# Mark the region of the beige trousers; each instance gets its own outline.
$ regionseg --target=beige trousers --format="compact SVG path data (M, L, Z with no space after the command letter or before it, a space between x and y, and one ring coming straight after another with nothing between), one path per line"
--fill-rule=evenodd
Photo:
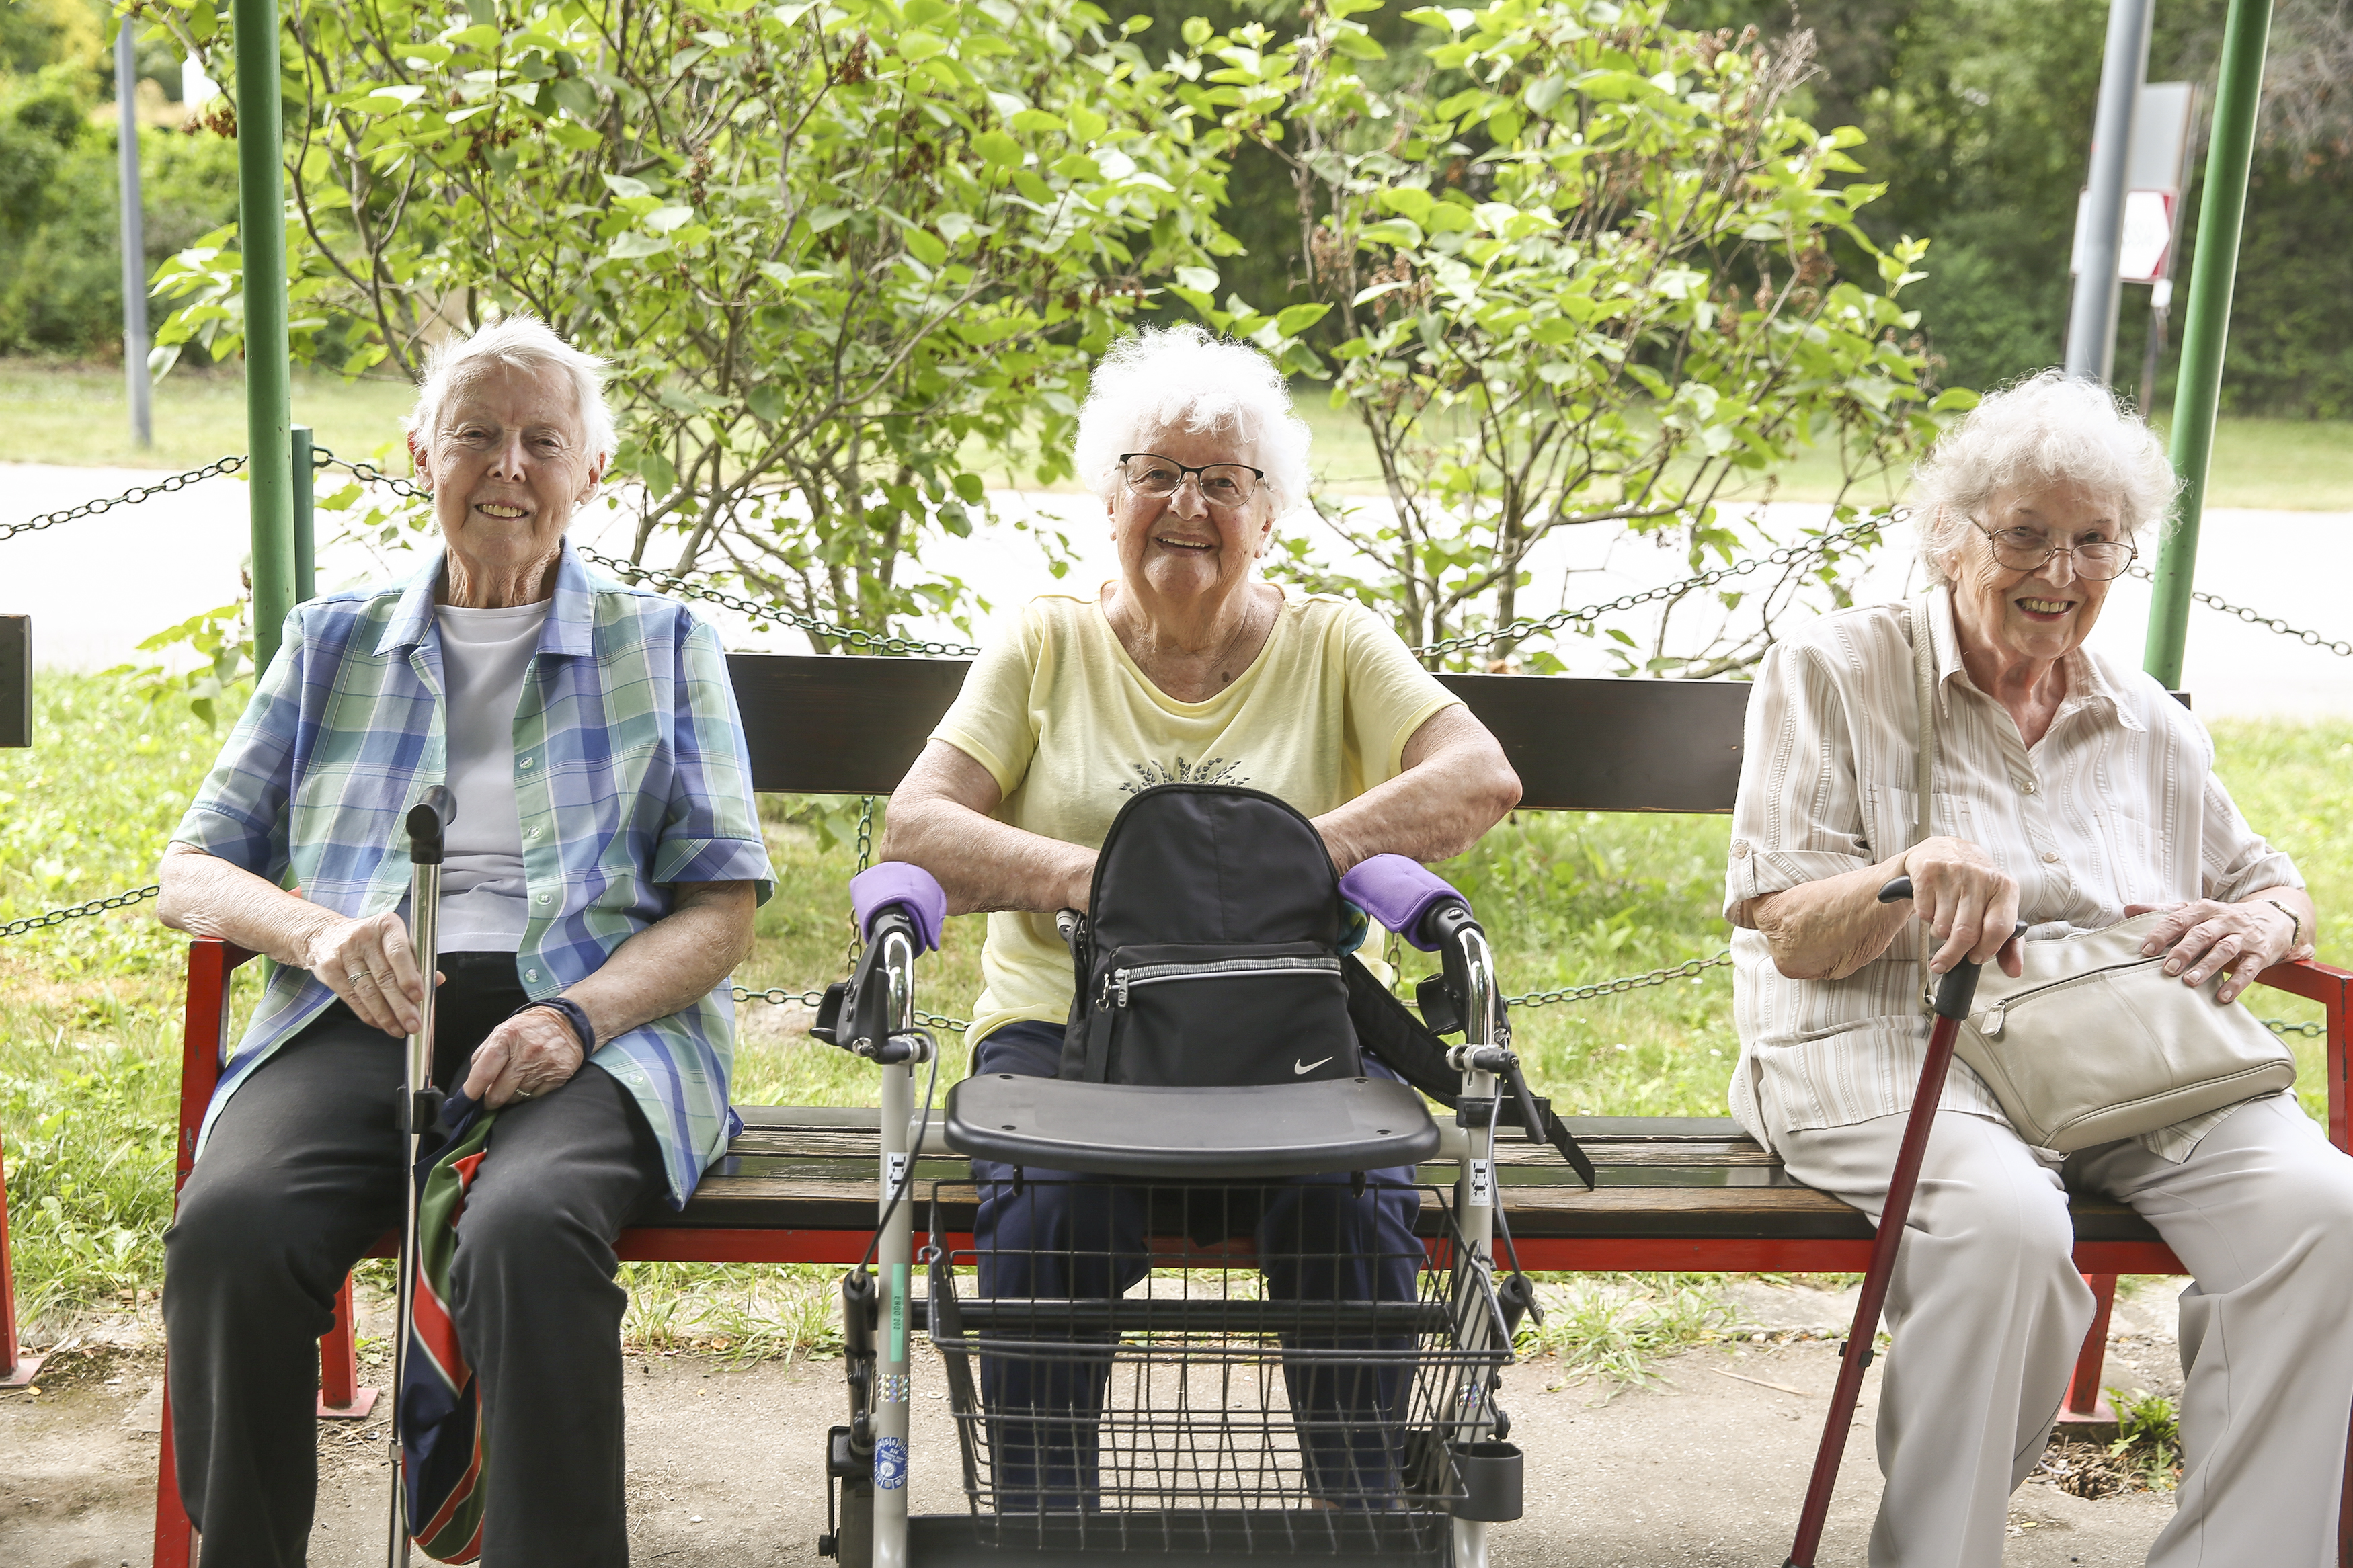
M2287 1095L2247 1102L2176 1165L2126 1141L2079 1152L2066 1163L2067 1180L2129 1204L2147 1218L2196 1279L2179 1305L2184 1466L2176 1514L2150 1551L2150 1568L2330 1568L2353 1398L2353 1167ZM1994 1568L2001 1560L2009 1496L2031 1470L2047 1439L2094 1308L2090 1291L2071 1264L2072 1233L2061 1175L2001 1121L1947 1111L1936 1117L1888 1296L1885 1325L1895 1338L1884 1367L1876 1436L1885 1487L1869 1546L1871 1568ZM1905 1118L1893 1115L1850 1126L1781 1133L1775 1141L1791 1175L1879 1216Z

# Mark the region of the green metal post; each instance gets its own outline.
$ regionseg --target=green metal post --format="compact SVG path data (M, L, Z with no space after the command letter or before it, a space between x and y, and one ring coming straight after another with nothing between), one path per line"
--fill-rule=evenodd
M2179 522L2161 548L2145 648L2145 669L2168 689L2179 689L2200 529L2207 483L2273 0L2231 0L2226 22L2192 275L2189 284L2170 441L2171 463L2184 482Z
M311 427L297 426L290 430L290 458L292 545L293 558L292 599L298 605L315 596L314 475Z
M276 654L282 622L295 601L295 563L290 437L290 380L282 179L280 55L276 0L234 0L240 239L243 270L248 436L250 531L256 663L265 669Z

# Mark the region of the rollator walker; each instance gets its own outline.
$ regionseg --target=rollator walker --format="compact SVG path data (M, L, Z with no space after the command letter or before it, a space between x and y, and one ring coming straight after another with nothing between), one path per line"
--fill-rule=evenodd
M1459 1108L1443 1126L1408 1084L1379 1076L1240 1088L1153 1088L989 1073L955 1084L935 1112L938 1054L915 1009L916 958L933 943L944 901L930 876L904 864L878 867L852 885L868 945L851 978L827 998L818 1037L875 1063L881 1076L879 1224L870 1258L842 1281L849 1421L828 1435L828 1530L818 1549L848 1568L935 1568L955 1564L1209 1563L1250 1558L1485 1568L1491 1528L1521 1516L1522 1458L1496 1397L1519 1319L1535 1301L1525 1276L1494 1273L1496 1123L1509 1114L1537 1142L1549 1110L1529 1096L1514 1054L1489 945L1462 898L1426 869L1384 857L1427 882L1405 933L1444 961L1419 997L1434 1034L1462 1033L1443 1059L1459 1082ZM1376 1261L1411 1281L1410 1294L1346 1299L1313 1282L1361 1277L1364 1263L1299 1215L1363 1198L1371 1186L1379 1201L1418 1205L1410 1256ZM1059 1182L1062 1232L1029 1231L1019 1258L975 1242L976 1218L991 1205L999 1223ZM911 1484L956 1476L965 1506L955 1513L911 1513ZM944 1394L955 1439L952 1457L937 1430L912 1431L913 1401ZM919 1389L911 1341L922 1333L938 1352L944 1390ZM1458 1168L1449 1187L1376 1174L1433 1159ZM1058 1295L1005 1289L1043 1278L1095 1282ZM1113 1240L1113 1216L1150 1250ZM876 882L902 891L872 908Z

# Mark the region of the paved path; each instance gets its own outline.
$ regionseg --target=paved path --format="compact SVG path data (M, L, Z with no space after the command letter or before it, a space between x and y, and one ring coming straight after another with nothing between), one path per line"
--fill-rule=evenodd
M1503 1395L1527 1464L1525 1518L1495 1531L1495 1568L1760 1568L1785 1557L1836 1370L1835 1347L1820 1339L1788 1340L1789 1329L1817 1333L1850 1321L1852 1298L1745 1280L1733 1286L1742 1322L1757 1326L1759 1342L1714 1346L1655 1362L1656 1385L1611 1394L1594 1384L1564 1382L1556 1362L1540 1358L1506 1373ZM709 1358L680 1354L627 1357L632 1560L676 1568L824 1568L813 1549L826 1515L819 1460L825 1427L844 1418L839 1361L732 1370ZM147 1562L159 1363L150 1348L58 1393L0 1394L0 1560L16 1568L79 1568ZM2031 1480L2011 1500L2006 1568L2138 1565L2172 1510L2169 1496L2140 1492L2089 1502ZM385 1484L380 1423L321 1425L322 1489L309 1560L318 1568L364 1568L381 1562ZM963 1511L955 1436L937 1357L918 1346L911 1501L917 1512ZM1868 1374L1820 1562L1823 1568L1857 1568L1879 1491L1873 1430L1880 1372ZM2176 1394L2169 1290L2156 1284L2118 1304L2109 1381ZM381 1304L363 1298L363 1329L381 1331Z
M164 626L235 598L247 550L246 489L236 479L215 480L139 506L0 542L0 611L34 614L37 663L48 668L93 670L132 658L137 642ZM2353 637L2353 514L2216 510L2203 528L2200 587L2334 638ZM1115 571L1097 502L1082 494L993 494L1001 522L965 540L944 539L927 545L916 569L962 578L993 606L975 626L983 637L1029 595L1055 588L1038 534L1048 528L1068 536L1073 566L1059 585L1082 591ZM2197 606L2192 609L2184 681L2202 714L2353 715L2353 662ZM1683 559L1641 543L1596 535L1550 542L1534 561L1522 608L1532 614L1593 603L1683 576ZM0 518L25 517L118 491L155 476L123 470L0 463ZM2139 663L2150 589L2128 578L2118 583L2094 639L2127 664ZM405 571L411 555L327 542L334 519L322 513L321 585L329 587ZM1860 586L1863 600L1897 596L1911 579L1907 550L1896 547ZM1601 643L1571 636L1552 644L1577 674L1614 673ZM575 536L619 552L628 537L617 513L596 511L575 525ZM727 626L731 646L802 651L807 645L792 633L754 633L740 622ZM1784 538L1821 519L1823 508L1786 503L1768 509L1767 524ZM1680 615L1717 614L1734 636L1752 626L1753 605L1724 613L1698 606ZM1291 520L1328 554L1331 537L1312 518ZM1616 620L1641 641L1656 623L1638 614ZM959 637L952 626L925 624L925 635Z

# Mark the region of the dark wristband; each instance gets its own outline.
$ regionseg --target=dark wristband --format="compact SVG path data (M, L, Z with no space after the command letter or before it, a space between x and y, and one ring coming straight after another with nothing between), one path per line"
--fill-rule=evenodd
M560 994L530 1003L517 1012L541 1008L555 1012L568 1023L581 1044L584 1064L597 1047L596 1037L585 1011L576 1002Z

